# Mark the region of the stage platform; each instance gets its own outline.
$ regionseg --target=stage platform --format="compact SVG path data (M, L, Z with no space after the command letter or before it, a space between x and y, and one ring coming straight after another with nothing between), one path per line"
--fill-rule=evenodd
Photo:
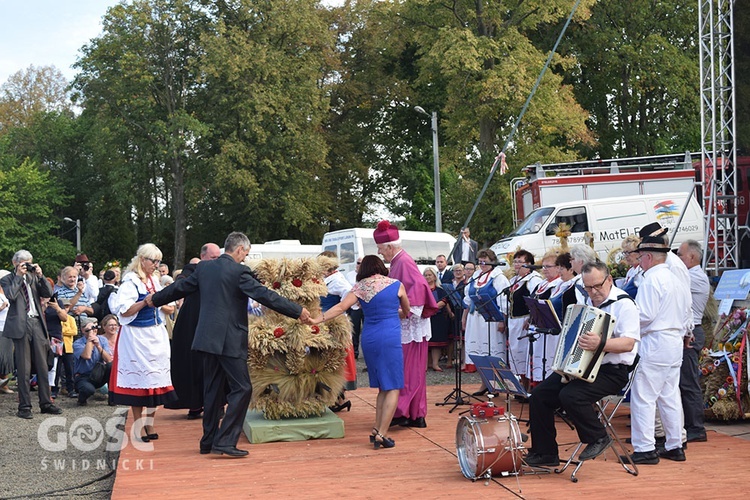
M391 435L396 441L396 448L374 450L368 439L374 416L376 389L362 388L346 393L353 403L351 411L337 414L345 423L345 438L251 444L242 434L238 447L249 450L249 457L238 459L198 454L201 420L186 420L186 411L159 410L155 426L160 436L149 452L128 444L121 452L112 498L280 498L293 496L303 498L398 498L421 499L491 498L568 499L591 498L635 498L652 495L683 499L738 495L750 461L750 441L712 430L708 431L708 443L689 443L686 462L679 463L666 460L655 466L640 466L637 478L627 474L610 451L583 466L578 474L579 483L569 481L569 473L493 478L486 487L484 481L471 482L462 475L457 459L455 434L459 415L468 405L449 413L450 406L434 406L453 390L451 386L428 386L427 429L391 428ZM573 431L560 421L557 425L561 458L566 458L577 440ZM613 422L621 438L629 436L628 408L625 404ZM511 411L518 418L528 417L528 406L514 403ZM471 392L478 388L470 385L464 389ZM526 432L526 424L521 422L521 430Z

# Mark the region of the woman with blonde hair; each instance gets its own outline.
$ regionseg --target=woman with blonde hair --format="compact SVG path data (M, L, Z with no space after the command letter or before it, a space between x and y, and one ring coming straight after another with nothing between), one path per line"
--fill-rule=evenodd
M156 245L149 243L140 246L125 272L112 311L117 315L122 326L117 341L109 385L110 403L132 406L134 420L132 432L144 442L159 438L153 427L153 417L156 407L175 400L176 396L172 386L170 368L170 346L168 336L159 312L156 308L147 306L145 298L162 289L159 281L158 266L163 255ZM143 407L148 408L143 420Z
M641 241L640 237L634 234L628 236L622 241L621 246L622 252L627 263L630 266L626 274L625 278L616 279L616 286L620 288L634 299L637 294L638 287L644 278L643 273L636 250Z

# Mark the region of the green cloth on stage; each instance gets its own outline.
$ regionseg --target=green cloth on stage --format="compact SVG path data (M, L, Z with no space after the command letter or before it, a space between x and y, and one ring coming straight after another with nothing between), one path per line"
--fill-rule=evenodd
M331 439L344 437L344 422L327 408L325 413L322 417L296 418L273 420L266 420L261 412L248 410L243 425L243 430L250 443L254 444L281 441L300 441L312 439Z

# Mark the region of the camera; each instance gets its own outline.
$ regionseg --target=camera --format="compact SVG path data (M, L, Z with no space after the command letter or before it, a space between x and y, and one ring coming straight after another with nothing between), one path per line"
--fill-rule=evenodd
M77 279L78 282L83 282L84 280L84 278L83 277L79 275Z
M91 267L91 264L87 262L83 263L82 264L82 268L84 271L88 271Z
M58 292L54 292L52 295L50 300L53 301L57 301L58 299Z
M27 271L28 272L32 272L32 273L36 271L37 267L36 265L29 262L28 262L24 264L24 266Z

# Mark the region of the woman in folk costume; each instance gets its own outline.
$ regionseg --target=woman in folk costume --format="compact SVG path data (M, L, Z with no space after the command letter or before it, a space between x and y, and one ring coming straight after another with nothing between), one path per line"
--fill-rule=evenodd
M576 274L571 265L571 258L570 253L566 252L561 254L556 258L556 262L560 275L561 282L553 289L550 296L550 300L561 323L563 322L565 313L567 306L576 303L575 290L572 289L575 282Z
M513 264L516 274L510 281L511 286L509 295L510 303L508 323L509 347L509 365L515 374L520 377L523 384L528 388L527 372L528 368L529 342L528 338L523 338L526 334L524 327L526 323L529 310L523 298L530 296L532 291L536 289L544 280L540 274L534 270L534 256L527 250L518 250L513 256Z
M465 288L464 305L462 323L465 330L465 352L466 372L477 371L469 355L475 355L499 357L506 360L505 322L487 322L477 308L477 304L491 307L493 301L496 305L498 310L503 313L507 310L507 298L503 292L511 285L498 266L495 252L489 249L482 249L477 253L479 269ZM479 396L485 394L488 390L483 384L479 390L472 395Z
M331 251L325 251L318 255L318 260L324 270L323 277L329 293L325 296L321 297L321 309L324 313L340 302L352 290L352 285L343 274L338 271L339 262L335 253ZM344 409L350 412L351 406L351 402L345 398L345 390L356 390L357 386L356 365L356 360L354 354L353 346L350 345L347 349L347 354L345 368L344 372L346 381L345 385L338 397L336 404L329 407L333 412L338 412Z
M541 333L536 339L533 348L533 354L529 371L527 375L533 383L543 381L551 372L551 365L556 351L559 335L552 335ZM553 292L562 281L559 269L556 262L557 258L560 253L560 249L552 249L547 251L542 259L542 273L545 279L544 281L540 283L532 293L532 297L541 300L549 300ZM544 372L541 370L544 366Z
M133 433L145 442L159 438L153 427L153 417L156 407L175 400L176 395L172 386L170 370L170 347L168 335L158 310L146 305L145 298L161 289L157 269L162 257L161 251L154 244L148 243L139 247L136 255L128 266L115 300L111 301L112 311L117 315L122 326L118 339L109 384L110 401L115 404L131 406L134 418ZM141 419L144 407L148 408L145 417Z
M400 394L397 408L392 424L422 428L426 427L425 417L427 410L426 385L426 371L428 348L428 342L431 337L431 326L430 317L438 312L437 305L426 280L419 270L414 260L403 248L397 227L386 221L381 221L373 233L378 252L390 264L389 277L396 279L404 285L410 304L410 312L407 317L401 320L402 332L402 346L404 358L404 387Z
M628 265L630 266L624 278L620 278L616 280L616 285L628 294L631 298L635 299L637 294L638 287L644 278L642 268L640 267L639 256L636 250L642 239L636 235L630 235L622 241L621 246L622 252Z

